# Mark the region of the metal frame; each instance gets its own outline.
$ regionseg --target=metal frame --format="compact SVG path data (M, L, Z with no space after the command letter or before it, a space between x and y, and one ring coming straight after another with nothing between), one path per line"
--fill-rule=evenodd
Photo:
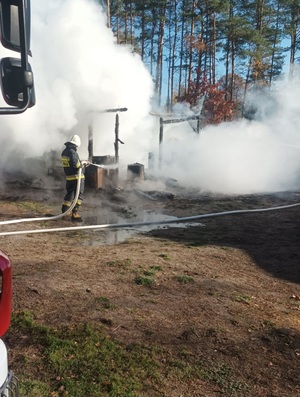
M8 376L4 384L1 386L0 391L0 397L20 397L19 390L19 381L17 377L16 378L12 371L9 371Z
M163 153L162 147L163 143L164 129L164 124L168 124L185 122L186 121L197 120L197 127L196 129L191 126L195 132L199 135L200 133L200 119L202 118L200 114L198 115L190 116L186 117L171 119L165 119L162 117L159 118L159 169L163 168L162 167Z

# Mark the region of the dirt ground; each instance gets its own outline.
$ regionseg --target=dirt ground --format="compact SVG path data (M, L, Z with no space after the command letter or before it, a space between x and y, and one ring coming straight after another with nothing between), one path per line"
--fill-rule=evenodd
M127 344L138 342L165 347L169 356L162 359L162 365L184 349L199 359L221 362L231 368L237 380L248 385L248 390L240 395L263 397L300 397L300 206L287 209L209 217L191 222L143 228L125 227L120 229L76 230L51 233L1 236L1 249L9 255L13 264L13 311L32 311L39 323L54 326L83 322L102 323L113 337ZM82 210L83 224L124 223L172 217L185 217L229 211L282 206L300 202L300 192L238 196L213 195L183 189L171 183L151 191L145 186L115 190L111 192L87 190ZM58 214L63 190L30 189L15 184L0 191L0 220L42 216L44 209L50 214ZM209 396L226 396L215 383L198 379L185 382L166 376L164 385L156 395L172 397ZM48 221L1 226L1 232L48 228L74 227L78 225L66 220ZM15 336L12 329L6 336L11 366L17 375L21 365L18 359L27 345ZM105 297L114 305L114 310L99 310L96 297ZM136 282L136 275L152 274L153 284L147 287Z

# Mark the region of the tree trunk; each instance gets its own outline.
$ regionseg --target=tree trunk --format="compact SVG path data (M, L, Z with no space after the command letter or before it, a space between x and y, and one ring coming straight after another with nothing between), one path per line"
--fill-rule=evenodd
M211 63L212 79L212 83L215 84L216 82L216 16L215 12L213 12L212 17L212 24L211 51Z
M190 35L190 42L188 50L189 50L188 61L188 68L187 87L188 95L190 92L190 87L192 82L193 68L193 56L194 44L193 46L194 39L195 19L195 15L196 1L194 0L192 2L191 16L190 25L189 37Z
M171 56L172 56L171 65L171 77L170 90L171 90L170 94L171 98L170 105L170 110L172 111L173 106L174 88L175 65L176 54L177 44L178 19L177 14L177 0L174 0L174 32Z
M155 90L158 96L158 103L160 106L161 102L162 85L163 67L163 54L164 38L165 26L166 16L166 12L167 4L168 0L165 0L161 7L159 15L160 15L159 29L158 40L158 51L157 58L156 73Z
M110 15L110 0L107 0L107 27L110 28L111 24L110 17L111 13Z
M182 95L182 88L183 70L184 50L184 42L185 22L185 16L183 13L182 17L181 28L181 34L180 41L181 45L180 46L180 58L179 71L178 90L178 97L181 97ZM182 3L182 10L184 10L185 4L185 0L183 0Z

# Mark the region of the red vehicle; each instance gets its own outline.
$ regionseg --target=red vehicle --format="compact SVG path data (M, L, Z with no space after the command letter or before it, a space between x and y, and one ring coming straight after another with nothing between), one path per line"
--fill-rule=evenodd
M8 257L4 253L0 252L0 320L1 318L0 327L0 337L1 337L7 332L10 322L12 298L12 274L11 263ZM15 397L19 395L17 379L14 377L13 372L8 370L7 351L4 342L0 339L0 397Z
M28 55L31 55L30 48L30 0L0 0L0 34L1 44L6 48L19 53L19 58L7 57L0 60L0 73L1 89L4 100L8 106L4 107L0 107L0 115L19 114L25 111L35 104L35 100L33 80L33 76L30 65L28 62ZM10 260L4 253L0 251L0 338L8 331L10 322L12 303L12 268ZM7 350L4 342L0 339L0 397L19 397L19 393L18 382L12 371L8 369L8 365Z

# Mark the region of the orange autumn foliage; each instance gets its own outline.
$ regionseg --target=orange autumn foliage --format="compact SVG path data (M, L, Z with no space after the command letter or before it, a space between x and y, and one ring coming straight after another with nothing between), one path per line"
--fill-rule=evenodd
M234 116L235 104L233 101L226 100L226 92L221 88L219 83L215 84L210 84L205 76L198 85L195 81L190 83L189 92L185 94L178 98L178 102L187 102L193 107L197 106L199 99L205 98L201 115L203 117L202 121L202 125L214 124L218 124L225 121L229 121L233 120Z

